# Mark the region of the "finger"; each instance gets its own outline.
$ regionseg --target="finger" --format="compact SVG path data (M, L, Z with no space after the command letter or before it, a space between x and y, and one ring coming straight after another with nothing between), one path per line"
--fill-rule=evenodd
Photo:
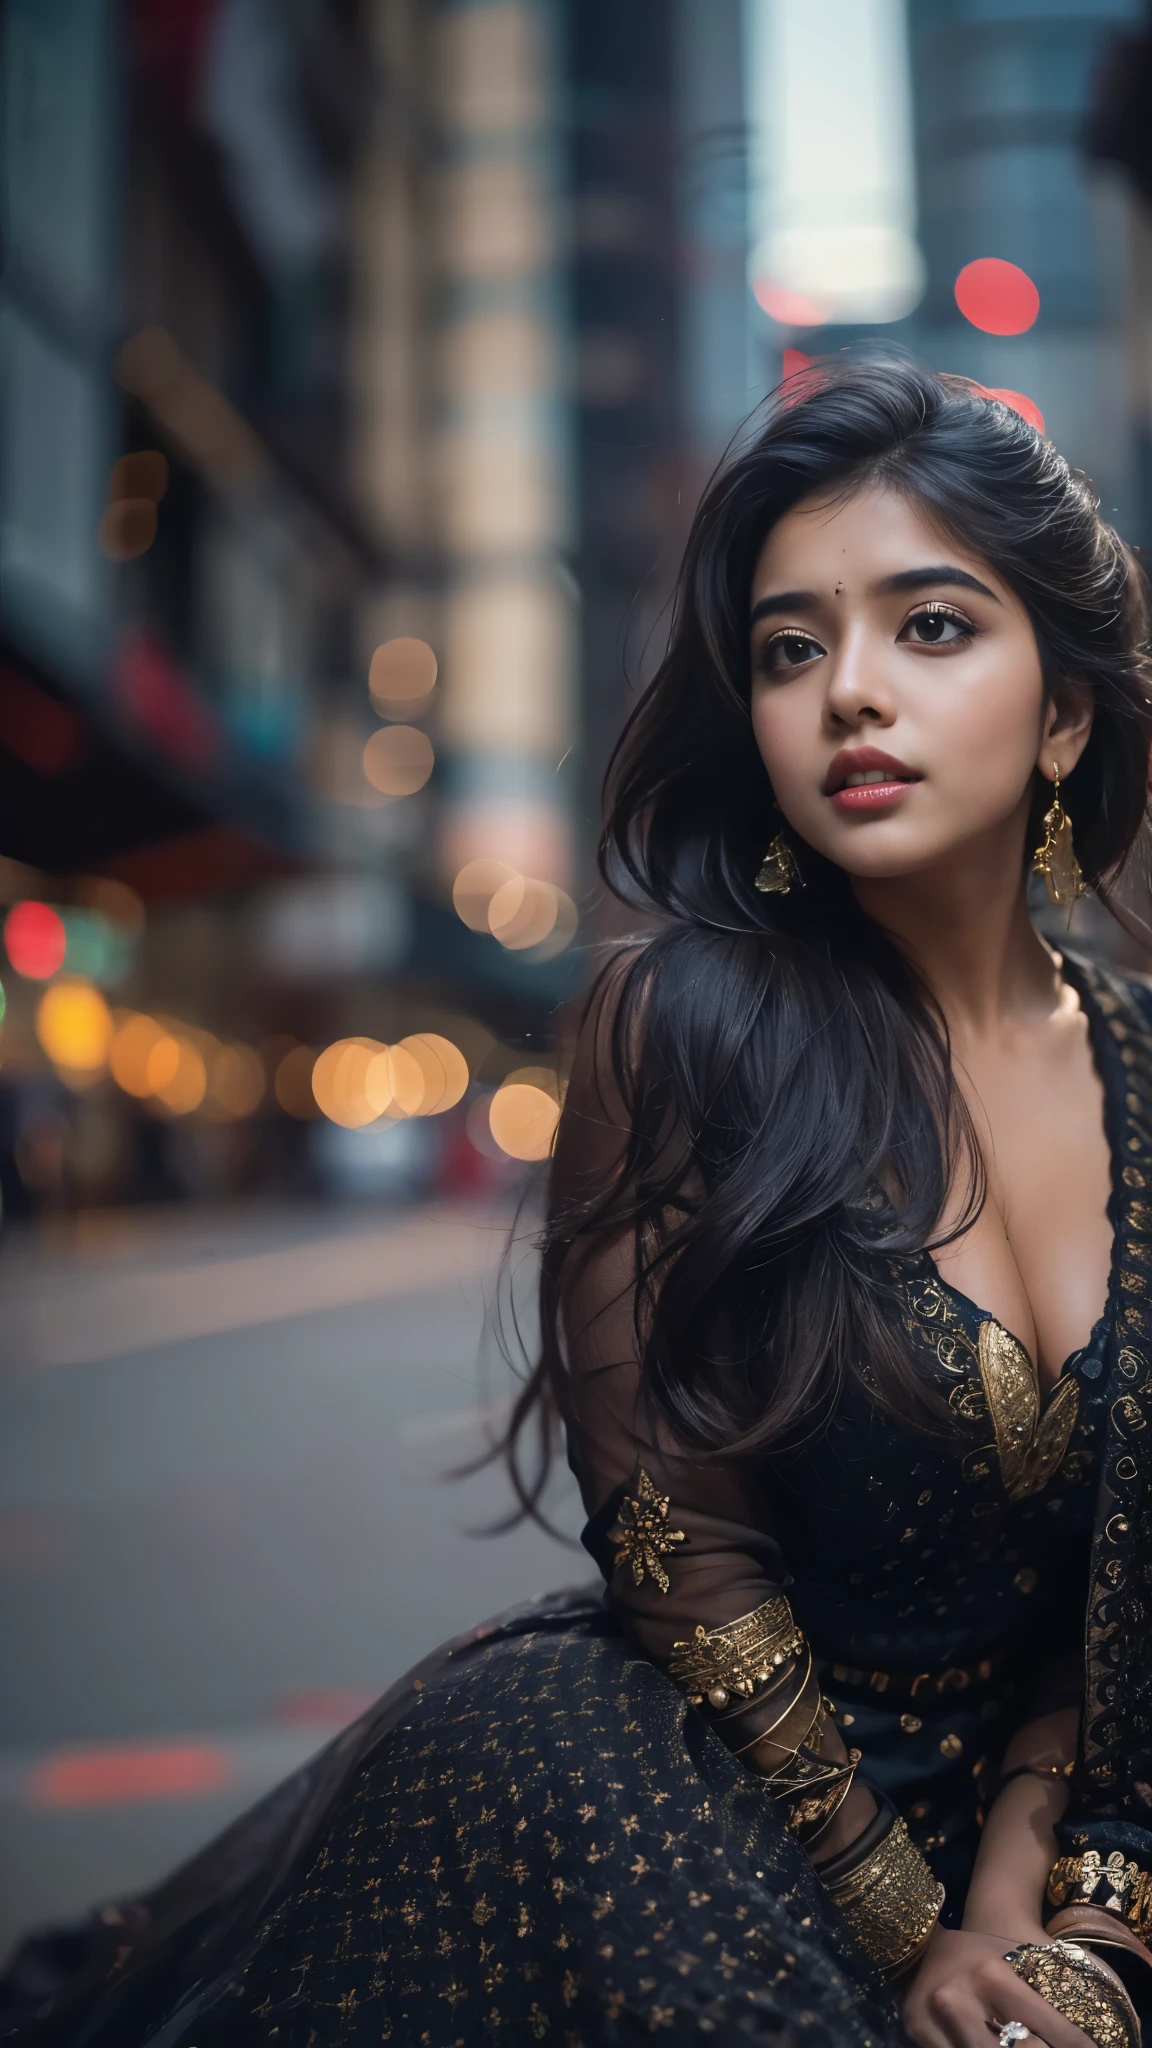
M927 2021L950 2048L996 2048L989 2036L990 2015L982 1986L978 1988L974 1983L953 1978L937 1984L928 1992L924 2005ZM997 2020L995 2030L998 2034L1001 2022Z
M1009 2019L1017 2019L1050 2048L1097 2048L1090 2038L1026 1983L1006 1963L997 1967L995 1984L985 1981L983 1988L989 1997L991 2009L997 2015L997 2028Z
M952 2048L950 2037L933 2017L923 1998L906 2001L902 2013L903 2028L918 2048Z
M993 2025L983 2002L974 1992L961 1996L955 1996L941 2022L946 2032L950 2048L996 2048L996 2039L1002 2023L997 2019ZM994 2028L990 2035L990 2024Z

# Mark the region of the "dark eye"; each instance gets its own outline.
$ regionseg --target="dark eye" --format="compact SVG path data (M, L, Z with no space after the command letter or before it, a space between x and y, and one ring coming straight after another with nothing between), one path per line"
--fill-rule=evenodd
M796 629L785 629L771 637L762 647L758 664L765 673L777 674L803 666L824 654L825 650L813 637Z
M971 621L962 613L949 607L934 605L912 614L898 637L909 644L930 647L942 647L971 639L975 630Z

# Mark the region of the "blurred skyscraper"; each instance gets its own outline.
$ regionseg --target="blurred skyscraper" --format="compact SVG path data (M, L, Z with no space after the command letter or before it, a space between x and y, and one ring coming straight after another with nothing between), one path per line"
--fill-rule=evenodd
M1068 459L1092 474L1109 515L1132 537L1141 537L1128 322L1135 283L1130 200L1116 174L1089 162L1085 146L1093 83L1111 34L1143 18L1141 0L907 0L915 116L920 241L927 265L926 294L909 327L909 343L935 365L1026 394L1039 406L1048 430ZM1039 290L1040 316L1028 332L1003 336L980 332L961 316L953 291L962 267L986 256L1007 260L1025 271Z

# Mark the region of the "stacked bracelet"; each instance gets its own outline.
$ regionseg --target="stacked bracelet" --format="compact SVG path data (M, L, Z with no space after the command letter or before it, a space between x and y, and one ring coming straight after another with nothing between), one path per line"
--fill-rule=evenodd
M841 1909L854 1935L879 1971L889 1980L901 1976L919 1960L935 1928L944 1899L944 1889L909 1836L906 1823L885 1804L874 1821L848 1850L819 1868L820 1878L835 1904Z
M787 1599L779 1594L733 1622L708 1632L699 1624L690 1640L675 1642L668 1669L670 1674L695 1705L707 1702L719 1711L727 1706L732 1694L748 1697L779 1674L789 1658L805 1647L805 1639L795 1626Z

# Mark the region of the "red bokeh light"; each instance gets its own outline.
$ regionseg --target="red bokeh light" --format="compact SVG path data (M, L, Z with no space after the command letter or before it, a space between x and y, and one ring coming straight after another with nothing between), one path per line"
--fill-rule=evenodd
M818 326L824 324L828 316L828 308L784 286L776 284L766 278L757 278L753 284L753 295L762 310L781 325L796 327Z
M1040 296L1036 286L1024 271L1012 263L996 258L982 258L967 264L958 275L954 288L956 302L965 319L982 331L998 335L1014 335L1027 331L1036 320L1040 306Z
M221 1790L235 1774L229 1753L219 1744L189 1742L181 1744L94 1746L89 1749L64 1750L51 1754L34 1768L30 1788L31 1803L42 1806L77 1807L202 1796Z
M1042 435L1045 430L1044 416L1035 402L1023 394L1008 388L984 387L988 396L999 400L1016 411Z
M10 962L17 972L29 979L46 980L58 971L64 961L66 946L65 926L58 913L48 905L34 900L25 900L15 904L8 913L4 926L4 940Z

